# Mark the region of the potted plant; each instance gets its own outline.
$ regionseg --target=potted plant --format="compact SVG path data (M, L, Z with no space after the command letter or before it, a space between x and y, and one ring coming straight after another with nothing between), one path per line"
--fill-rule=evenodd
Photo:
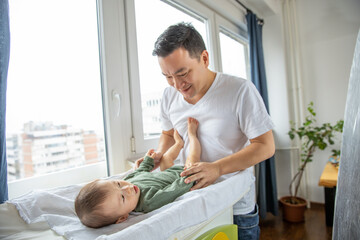
M296 136L302 141L301 154L301 159L302 163L297 172L291 180L289 187L290 196L281 197L280 201L283 207L283 218L288 221L293 222L300 222L304 220L304 214L307 204L306 200L297 196L302 177L307 164L313 161L313 154L317 149L324 150L330 145L335 143L333 139L337 132L342 133L343 125L343 120L339 120L334 126L329 123L323 123L320 127L316 123L316 114L313 108L313 102L310 102L307 109L309 113L304 122L300 127L296 128L295 123L291 121L291 130L287 133L292 141ZM332 154L335 158L340 155L340 151L333 149Z

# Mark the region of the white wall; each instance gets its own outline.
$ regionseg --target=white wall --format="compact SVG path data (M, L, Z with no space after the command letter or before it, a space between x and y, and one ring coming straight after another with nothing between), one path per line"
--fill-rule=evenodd
M344 118L345 106L350 72L355 46L356 39L360 25L360 1L356 0L344 0L340 1L334 0L303 0L297 2L298 18L302 59L302 71L304 91L304 100L305 104L311 101L314 101L319 123L328 122L334 123L340 119ZM323 190L318 185L318 183L322 170L325 165L331 150L331 149L315 154L313 162L309 169L309 189L311 200L317 202L324 202Z
M283 16L283 5L286 1L294 2L298 33L299 53L296 57L300 60L299 74L302 85L301 95L304 107L313 100L319 123L327 122L334 123L344 116L345 105L349 75L357 33L360 26L360 0L255 0L240 0L261 18L265 20L263 31L263 42L270 106L270 113L275 124L274 132L276 147L276 163L278 196L288 195L288 185L297 167L298 157L298 150L291 148L292 144L287 134L289 130L289 120L294 118L296 110L293 96L297 89L292 87L288 66L287 49L288 39L285 35ZM326 151L315 153L314 162L309 164L306 178L307 188L303 188L300 194L315 202L324 202L323 188L318 186L319 178L331 152L330 148ZM234 15L234 19L239 19L234 12L239 11L239 5L233 0L224 1L219 6L216 0L200 0L216 11L227 16Z
M349 76L357 34L360 26L360 0L344 0L340 1L334 0L296 0L296 10L299 36L301 68L300 73L303 86L303 102L305 106L312 100L317 114L318 123L328 122L333 123L344 117L345 106ZM288 148L291 144L287 132L289 128L288 121L293 107L290 100L291 96L286 89L290 84L286 74L287 70L285 66L285 47L282 14L280 12L264 17L265 22L263 36L270 104L270 111L276 125L275 131L276 145L278 149ZM324 202L323 188L318 186L318 182L331 150L329 149L323 152L317 152L314 157L314 161L307 166L308 194L309 200L315 202ZM276 155L278 192L279 197L288 193L288 186L290 175L290 150L277 150Z
M275 14L264 19L265 23L263 27L263 44L268 86L269 102L269 109L271 117L275 124L275 127L273 131L276 145L276 151L275 158L277 178L278 196L288 195L288 184L291 179L290 162L290 145L289 138L287 135L290 126L289 121L289 98L287 89L288 87L287 83L285 57L285 47L283 37L283 28L281 15Z

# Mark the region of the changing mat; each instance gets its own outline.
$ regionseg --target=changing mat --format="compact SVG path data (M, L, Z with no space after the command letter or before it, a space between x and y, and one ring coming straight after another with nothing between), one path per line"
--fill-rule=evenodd
M7 202L15 205L24 221L28 223L34 223L43 221L47 222L52 230L68 239L152 239L156 240L161 239L166 239L172 234L194 225L201 223L211 218L223 210L231 206L242 197L249 189L251 184L255 179L251 171L242 171L227 179L202 189L189 192L176 199L175 201L147 214L131 214L127 221L97 229L93 229L82 225L75 213L74 206L74 200L83 185L75 185L45 190L36 190L17 198L13 199ZM131 170L127 172L110 178L123 178L133 171Z

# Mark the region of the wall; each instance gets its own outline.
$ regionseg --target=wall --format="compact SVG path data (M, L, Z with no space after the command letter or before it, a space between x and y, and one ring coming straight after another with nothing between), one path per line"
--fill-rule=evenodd
M344 118L345 105L351 66L354 52L356 39L360 25L360 1L356 0L319 0L315 1L307 0L297 1L298 20L302 59L302 70L304 93L304 100L305 104L313 100L318 116L318 123L329 122L334 123L340 119ZM322 170L325 165L331 150L330 149L325 152L320 152L314 155L315 159L308 171L309 179L309 192L312 201L319 202L324 202L323 190L318 187L318 183Z
M283 27L281 14L276 14L264 18L265 23L263 27L263 42L266 71L268 85L269 101L269 108L270 114L275 125L273 132L275 140L276 149L275 158L277 178L278 196L288 195L288 184L291 179L291 167L290 163L291 154L289 138L287 135L290 126L289 123L289 107L290 109L289 101L285 59L285 44L283 38Z
M301 77L303 102L305 106L312 100L317 114L318 123L328 122L333 123L344 117L345 104L350 70L352 61L356 38L360 25L360 1L354 0L345 0L341 1L333 0L298 0L295 5L296 17L299 36L299 50L300 67L299 72ZM289 149L291 145L287 133L289 127L288 122L291 117L291 113L294 107L291 102L292 92L287 74L285 58L285 46L282 13L267 14L264 18L265 22L263 36L270 103L270 111L276 126L274 130L277 148L276 157L278 193L279 197L288 193L288 185L292 166L290 161L291 155L295 151ZM315 153L314 162L308 166L307 177L307 193L309 201L324 202L323 189L318 186L319 179L331 151L329 150Z

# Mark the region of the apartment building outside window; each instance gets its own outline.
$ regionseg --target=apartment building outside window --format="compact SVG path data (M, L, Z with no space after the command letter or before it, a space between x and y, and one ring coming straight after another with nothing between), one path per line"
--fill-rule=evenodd
M106 163L100 67L96 1L72 0L30 0L10 0L9 5L11 37L11 43L7 93L6 133L8 170L8 181L11 182L19 179L33 177L100 162Z

